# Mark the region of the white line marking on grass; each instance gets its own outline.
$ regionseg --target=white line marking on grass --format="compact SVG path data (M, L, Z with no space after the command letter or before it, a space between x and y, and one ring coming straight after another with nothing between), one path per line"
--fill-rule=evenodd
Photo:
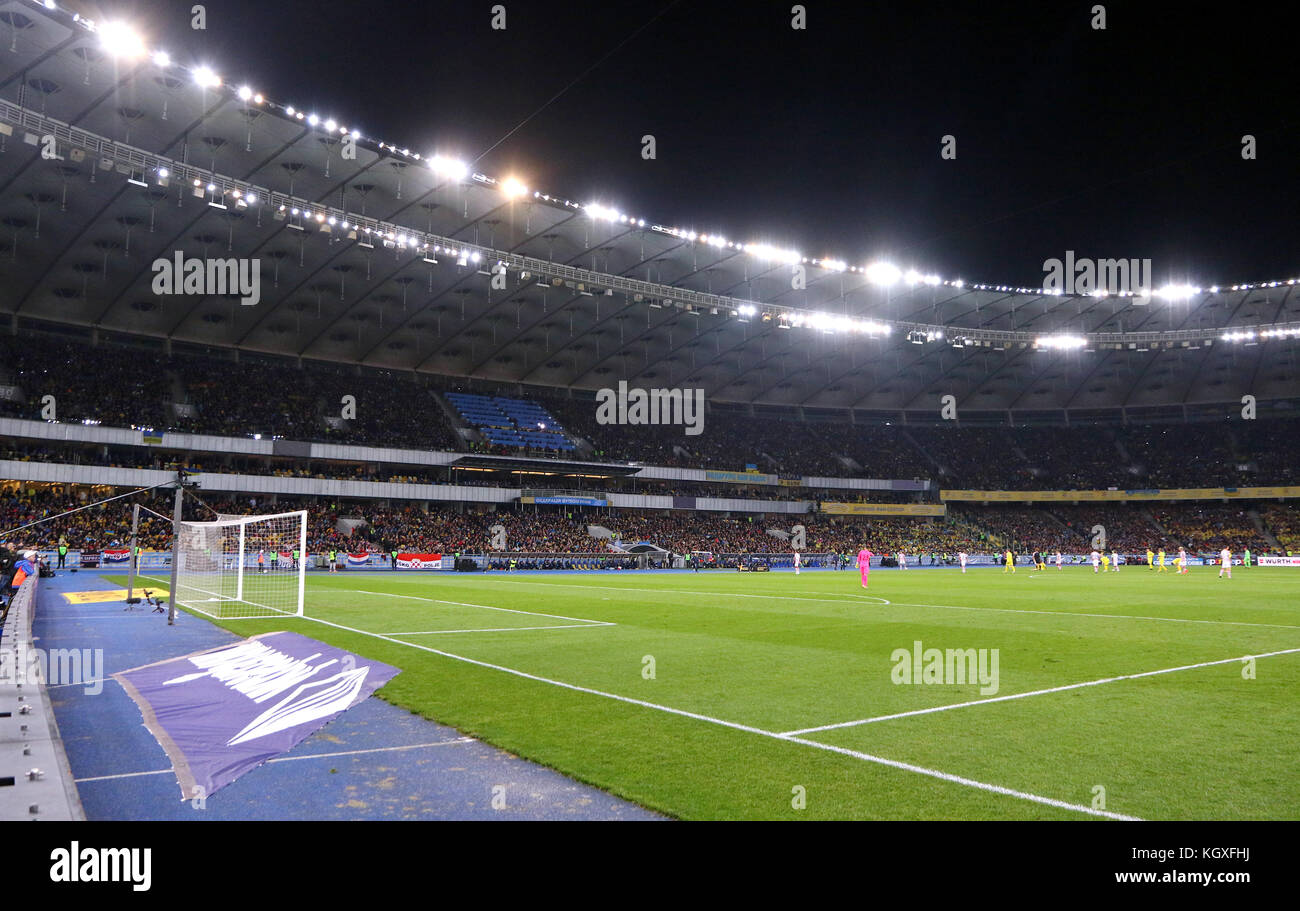
M990 703L995 703L1060 692L1188 670L1234 663L1246 660L1298 653L1300 648L1284 650L1199 663L1170 668L1118 676L1025 692L932 707L887 715L784 732L781 735L790 737L829 730L846 728L901 718L923 715Z
M463 736L452 740L406 745L302 755L298 756L279 757L268 760L266 764L270 764L305 760L401 751L477 742L472 738ZM173 773L173 768L79 778L73 781L78 784L92 782L130 778Z
M1094 816L1120 820L1133 820L1137 818L990 784L915 765L770 731L693 712L552 679L379 634L304 615L302 619L363 635L526 679L713 724L773 739L823 750L977 789Z
M828 603L857 603L857 599L867 599L895 607L918 607L935 609L1039 614L1050 616L1069 616L1137 620L1159 622L1191 623L1289 629L1300 629L1300 625L1293 625L1181 618L1168 618L1134 615L1119 615L1076 612L927 604L914 602L894 602L875 596L848 593L836 598L813 598L800 596L766 595L720 591L711 592L674 589L648 589L601 586L588 586L564 583L538 583L510 580L497 580L499 584L538 585L553 587L592 588L603 588L616 591L631 591L664 594L691 594L715 597L721 596L775 600L798 600Z
M1046 611L1029 609L989 608L969 606L941 605L907 602L895 602L893 606L911 606L935 609L1023 613L1057 616L1089 617L1107 619L1129 619L1147 621L1225 625L1289 629L1300 629L1298 625L1271 624L1242 621L1229 621L1183 618L1167 618L1138 615L1117 615L1086 612Z
M354 593L417 600L426 602L478 608L533 616L576 621L583 624L598 625L617 625L613 622L592 620L587 618L580 618L492 606L401 594L360 590L352 590L330 589L335 592Z
M1126 821L1142 821L1139 817L1125 815L1059 800L986 783L854 750L797 737L777 734L773 735L788 742L801 744L915 773L929 776L954 783L1059 808L1105 818Z
M559 629L605 628L617 625L612 623L583 623L578 624L509 628L458 629L404 632L392 632L385 634L392 636L403 636L426 635L470 633L532 631Z
M502 579L493 580L494 584L532 585L557 588L562 587L586 589L596 589L626 592L639 592L668 595L677 594L691 594L715 597L720 596L786 601L797 600L827 603L855 603L851 598L869 599L883 605L892 604L888 599L869 595L852 595L848 597L823 598L789 595L768 595L722 591L707 591L685 590L673 588L651 589L610 586L594 586L571 583L544 583Z

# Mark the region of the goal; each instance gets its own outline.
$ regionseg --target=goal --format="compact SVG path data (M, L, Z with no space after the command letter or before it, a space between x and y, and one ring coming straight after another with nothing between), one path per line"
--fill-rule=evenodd
M178 531L176 604L221 619L234 619L303 614L305 578L307 514L304 510L270 515L226 516L207 522L182 522Z

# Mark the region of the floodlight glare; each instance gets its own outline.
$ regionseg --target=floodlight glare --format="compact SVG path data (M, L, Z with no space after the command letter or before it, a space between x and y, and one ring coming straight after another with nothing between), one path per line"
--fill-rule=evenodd
M885 286L896 284L902 278L902 272L894 265L883 262L869 264L866 270L867 279L874 284Z
M439 155L435 155L428 159L431 169L443 176L458 179L463 179L469 175L468 165L461 161Z
M113 57L132 58L142 56L144 52L143 40L139 34L128 26L119 22L108 22L99 28L100 41L107 52Z
M204 88L215 88L221 86L221 78L209 67L205 66L201 66L195 70L193 75L196 83Z

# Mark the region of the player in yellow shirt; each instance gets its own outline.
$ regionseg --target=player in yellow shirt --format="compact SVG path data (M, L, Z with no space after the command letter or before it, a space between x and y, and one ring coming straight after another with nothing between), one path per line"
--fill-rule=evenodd
M1109 572L1110 563L1110 559L1106 554L1102 554L1101 558L1102 568L1103 573Z
M1005 560L1004 573L1009 572L1015 574L1014 557L1012 552L1009 548L1005 553Z
M1149 547L1146 552L1146 559L1149 570L1154 571L1154 562L1155 554Z
M1168 572L1168 568L1166 565L1166 554L1163 548L1159 550L1157 557L1158 567L1157 572L1163 573Z

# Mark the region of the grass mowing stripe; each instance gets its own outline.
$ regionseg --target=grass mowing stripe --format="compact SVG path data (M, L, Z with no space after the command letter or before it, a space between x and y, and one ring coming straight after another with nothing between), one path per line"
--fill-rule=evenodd
M580 624L571 624L533 627L464 629L399 632L390 632L385 634L391 636L403 636L499 632L536 631L558 629L604 628L617 625L612 623L582 623Z
M1036 614L1055 616L1093 617L1097 618L1244 626L1289 629L1300 629L1300 625L1292 625L1182 618L1171 618L1134 615L1122 615L1059 611L1043 611L1028 609L996 608L931 604L912 602L893 602L877 596L845 596L834 598L815 598L780 595L763 595L725 591L695 591L679 589L649 589L608 586L591 586L568 583L537 583L512 580L493 580L493 584L537 585L549 587L564 587L661 594L686 594L763 599L785 601L812 601L822 603L859 603L857 599L873 599L883 606L904 607L918 607L936 609Z
M402 594L346 589L329 589L334 592L362 594L422 601L432 603L447 604L457 606L470 607L558 619L571 620L593 625L616 625L612 622L594 620L532 611L528 611L471 603L438 599Z
M791 737L824 731L858 726L883 721L929 714L990 703L1002 702L1040 695L1050 694L1122 681L1155 676L1194 669L1221 665L1248 660L1298 653L1300 647L1259 654L1236 657L1144 672L1117 676L1037 690L933 707L857 720L783 732L782 736Z

